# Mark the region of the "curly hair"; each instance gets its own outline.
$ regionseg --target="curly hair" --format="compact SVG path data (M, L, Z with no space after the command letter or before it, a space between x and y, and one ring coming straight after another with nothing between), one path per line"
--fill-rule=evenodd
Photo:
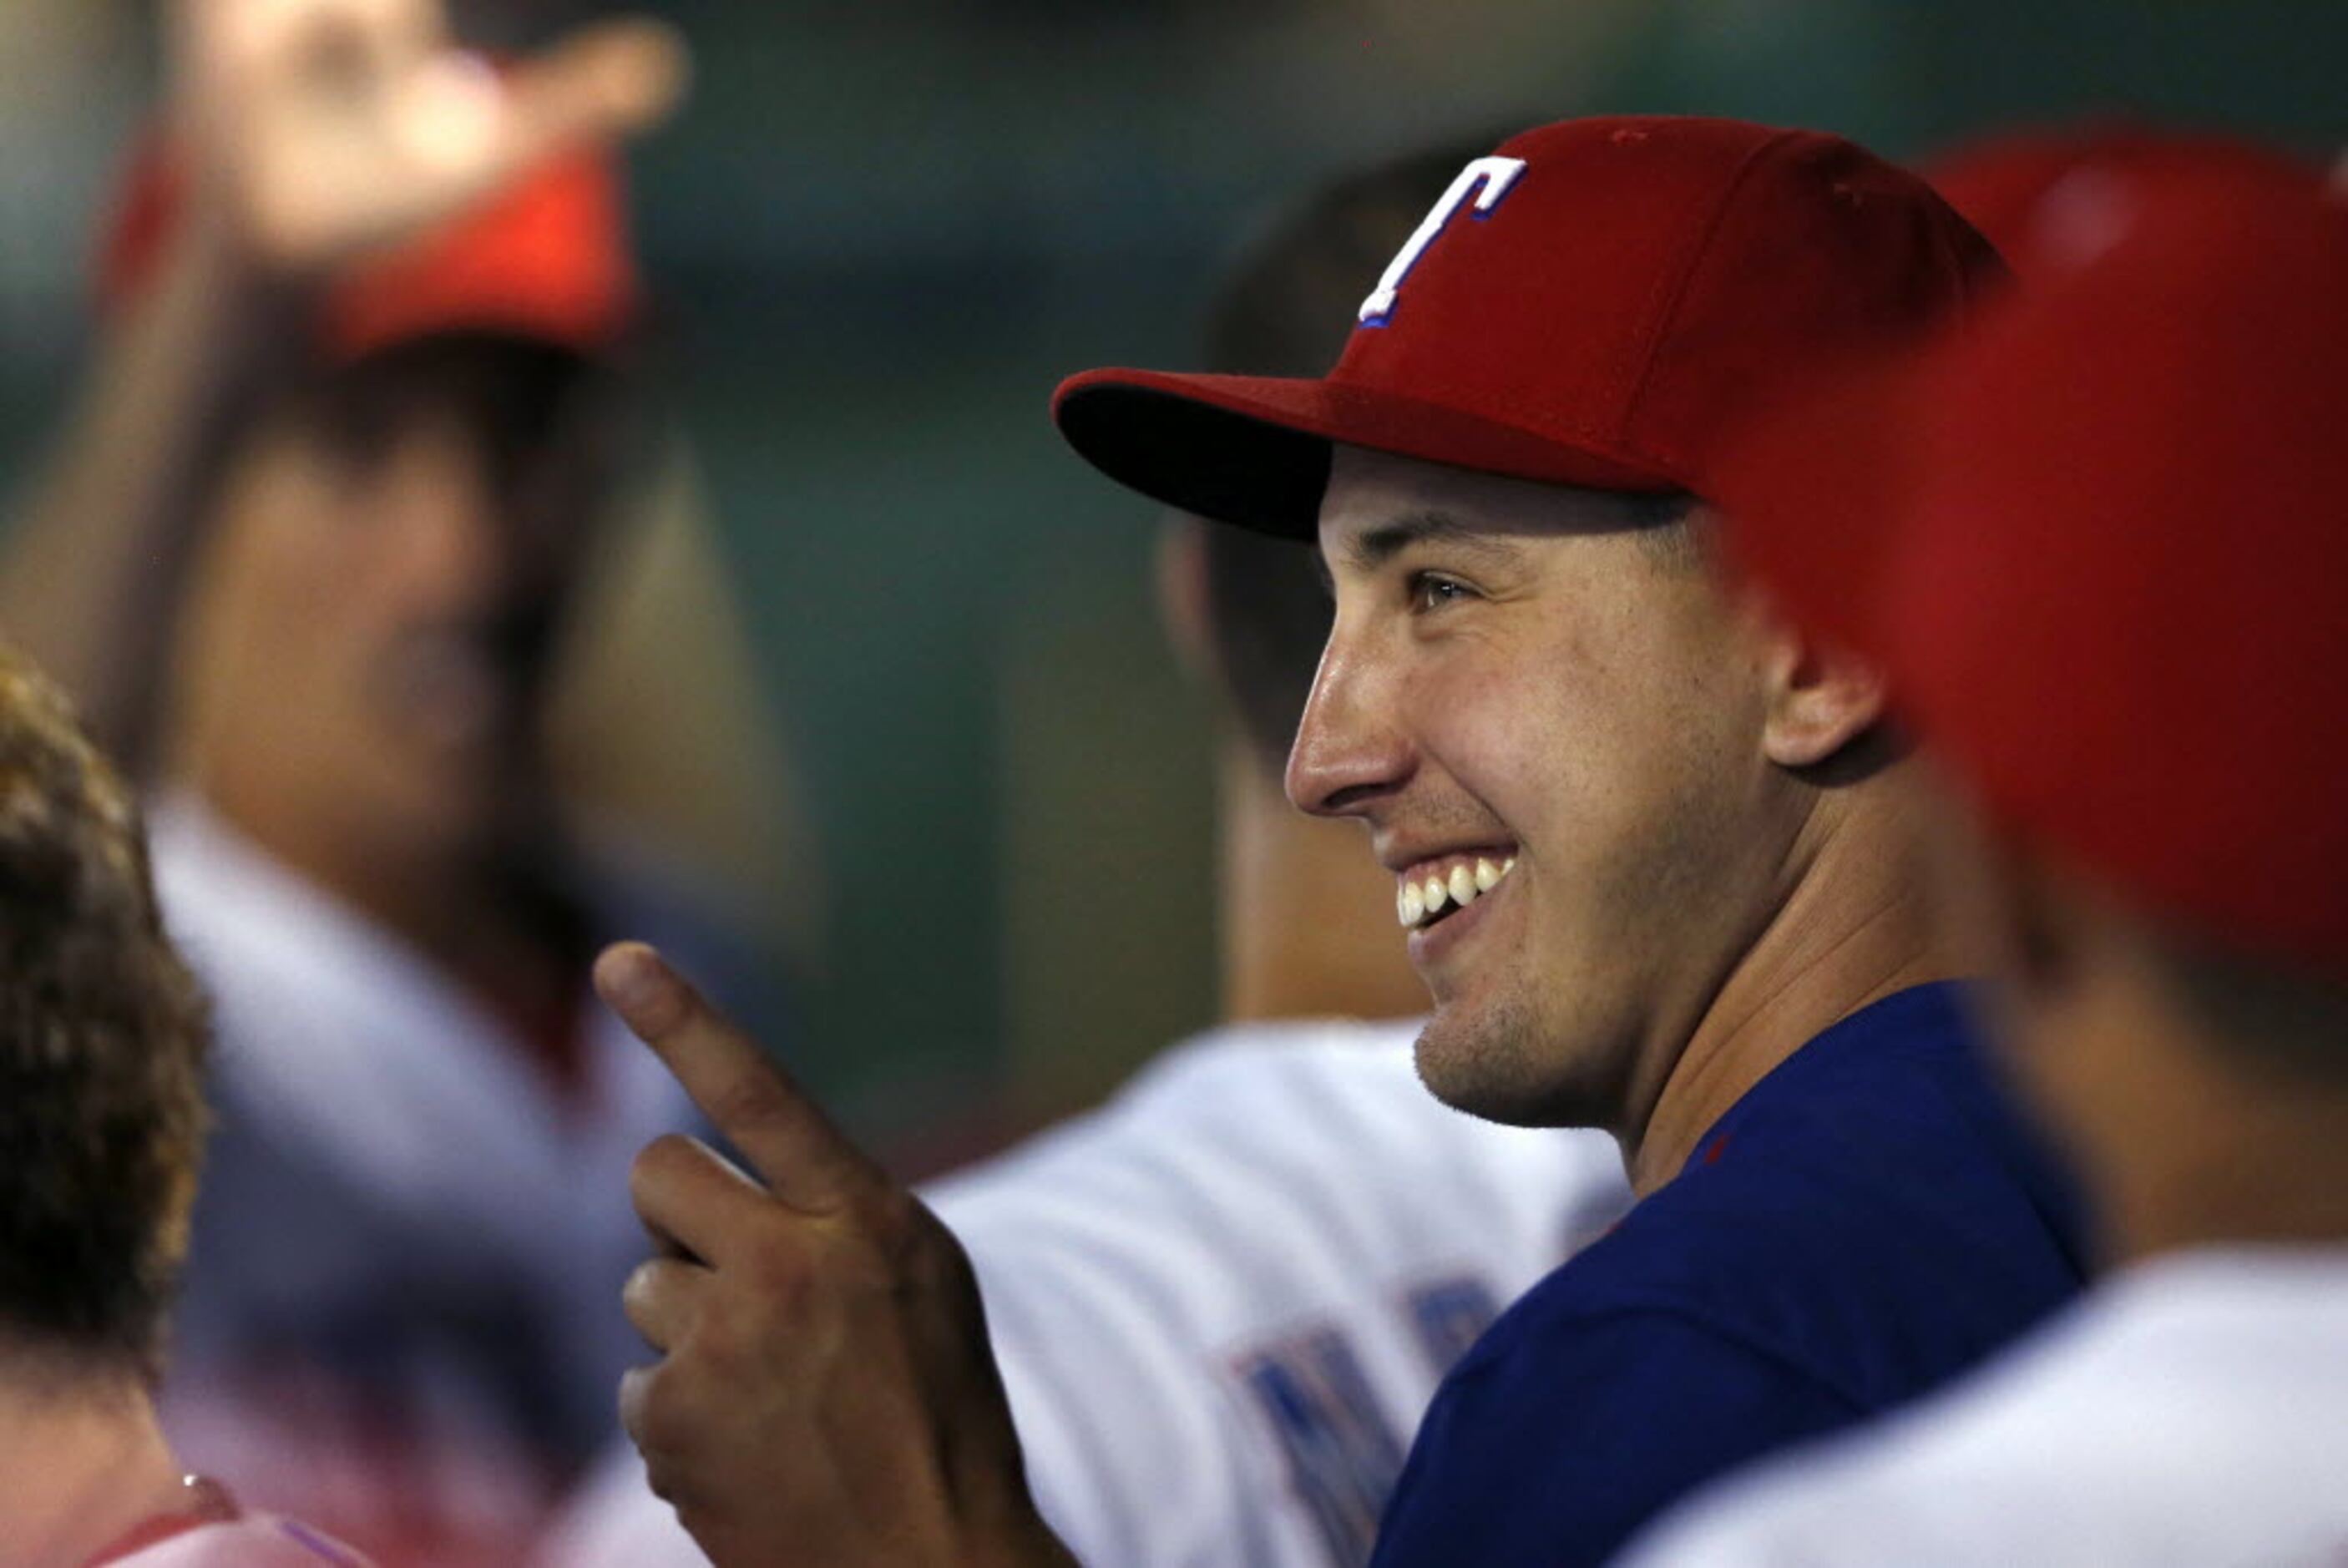
M160 1373L167 1315L182 1258L208 1116L202 1091L210 1028L201 993L162 929L136 800L120 778L80 733L62 696L21 658L0 649L0 1335L49 1360L132 1367L149 1378Z

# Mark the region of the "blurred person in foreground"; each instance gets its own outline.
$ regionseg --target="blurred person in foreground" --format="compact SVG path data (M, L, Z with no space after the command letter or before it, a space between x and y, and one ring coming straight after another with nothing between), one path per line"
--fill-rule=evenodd
M559 811L542 727L570 614L630 473L633 402L626 355L640 304L609 139L659 118L677 91L676 47L659 30L613 23L496 73L449 46L427 4L194 0L171 11L170 94L108 258L111 314L87 399L0 574L0 618L60 666L152 781L158 881L168 922L216 998L219 1131L198 1210L167 1424L260 1501L321 1521L387 1559L508 1561L609 1427L608 1382L631 1358L633 1336L608 1302L640 1243L609 1190L643 1139L693 1120L684 1100L586 998L586 964L605 934L654 922L706 951L648 878L589 862Z
M1918 168L1932 187L2012 262L2045 253L2050 197L2061 196L2053 211L2056 224L2090 218L2097 203L2147 181L2165 181L2233 169L2246 150L2255 161L2269 162L2288 154L2229 137L2187 131L2127 119L2103 119L2071 125L2012 129L1960 142L1922 161ZM2319 165L2308 164L2310 180L2322 177Z
M77 1568L95 1563L283 1565L359 1561L294 1522L243 1513L225 1487L185 1473L159 1424L152 1398L166 1356L170 1302L181 1267L207 1119L202 1088L208 1036L201 994L161 929L134 798L77 730L60 696L13 652L0 650L0 1564L7 1568Z
M1632 1554L1641 1564L2195 1564L2201 1568L2333 1564L2347 1558L2348 1294L2348 821L2339 798L2348 746L2348 210L2309 168L2208 148L2185 165L2054 184L2022 235L2016 263L2032 285L1979 331L1863 373L1787 414L1727 491L1738 552L1802 620L1875 657L1952 786L1940 888L1995 953L1993 1022L2015 1080L2075 1156L2094 1195L2105 1279L2082 1304L1970 1381L1861 1435L1728 1485ZM1874 460L1877 482L1831 495L1776 455L1805 441Z
M1377 872L1347 830L1292 811L1279 779L1332 616L1307 547L1175 518L1161 539L1160 586L1169 633L1218 701L1223 1026L1172 1047L1110 1105L924 1191L970 1253L987 1305L991 1338L1044 1515L1081 1556L1107 1564L1344 1568L1365 1562L1410 1437L1444 1372L1509 1300L1618 1217L1629 1198L1612 1143L1598 1134L1504 1129L1450 1111L1426 1096L1412 1068L1412 1040L1427 997L1397 948ZM1209 315L1207 356L1222 371L1309 374L1341 348L1345 315L1474 149L1416 155L1330 186L1259 239L1231 271ZM647 1568L706 1563L625 1443L541 1554L546 1568Z
M1976 961L1924 905L1925 781L1886 734L1873 672L1793 633L1716 568L1709 503L1737 424L1835 357L1966 312L2004 283L1993 253L1919 180L1836 138L1715 119L1618 116L1537 128L1465 168L1389 266L1325 380L1096 371L1065 384L1055 406L1063 435L1109 475L1186 512L1321 544L1336 613L1286 771L1290 799L1317 815L1362 820L1435 1010L1415 1047L1419 1074L1442 1099L1495 1119L1612 1132L1639 1200L1617 1226L1533 1287L1472 1346L1438 1391L1379 1529L1376 1563L1593 1563L1663 1507L1735 1464L1899 1405L1965 1371L2071 1298L2083 1278L2067 1186L1998 1092L1957 985ZM1066 1562L1029 1492L966 1261L937 1218L886 1179L646 947L623 944L598 960L598 985L753 1162L755 1180L682 1139L647 1148L631 1191L663 1253L631 1276L629 1313L664 1357L623 1382L623 1414L660 1488L716 1562Z

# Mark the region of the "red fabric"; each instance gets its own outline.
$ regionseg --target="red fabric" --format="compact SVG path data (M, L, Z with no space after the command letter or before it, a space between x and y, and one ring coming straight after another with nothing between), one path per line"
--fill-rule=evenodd
M2274 150L2233 139L2159 129L2120 119L2015 131L1964 144L1924 163L1925 178L2026 277L2034 253L2049 242L2061 247L2065 202L2049 213L2048 201L2067 187L2072 204L2090 203L2118 182L2136 178L2173 179L2208 171L2220 174L2245 162L2273 164L2280 156ZM2308 177L2320 180L2323 172L2310 166Z
M212 1524L241 1520L242 1511L230 1491L211 1478L191 1475L183 1478L182 1487L188 1498L183 1508L149 1517L85 1561L82 1568L98 1568L144 1551L174 1537Z
M452 223L411 243L355 264L333 284L321 305L318 325L322 346L337 357L355 358L398 343L448 330L500 331L588 353L606 346L633 323L641 309L641 287L626 233L623 189L617 160L602 150L581 150L550 160ZM183 179L161 142L149 142L138 154L98 256L98 292L103 308L118 312L149 284L173 237L185 198Z
M1731 544L1796 609L1879 657L1922 730L2000 816L2147 907L2225 942L2338 969L2348 958L2348 211L2295 163L2236 160L2221 180L2203 169L2138 171L2099 203L2101 236L2085 228L1982 327L1869 374L1755 428L1725 468ZM1837 493L1850 473L1861 475L1861 500Z
M1670 117L1620 117L1560 122L1514 138L1498 150L1528 165L1488 216L1456 215L1402 284L1387 325L1357 328L1335 368L1319 382L1097 370L1065 382L1053 402L1060 429L1083 456L1122 482L1185 510L1260 529L1310 537L1333 440L1538 480L1621 490L1708 491L1721 439L1751 407L1804 373L1969 304L2003 275L1991 249L1920 179L1836 138L1724 120Z

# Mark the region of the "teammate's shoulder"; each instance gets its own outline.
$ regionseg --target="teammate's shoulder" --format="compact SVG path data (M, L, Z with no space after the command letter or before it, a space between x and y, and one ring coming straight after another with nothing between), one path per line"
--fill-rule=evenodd
M1231 1077L1276 1074L1313 1079L1341 1076L1349 1079L1416 1080L1412 1054L1422 1019L1298 1018L1222 1024L1170 1044L1130 1080L1125 1092L1158 1088L1169 1083L1214 1082Z
M1764 1465L1704 1495L1661 1524L1626 1561L1648 1568L1799 1562L1828 1567L1902 1559L1983 1568L2013 1562L2334 1563L2348 1534L2348 1502L2333 1482L2335 1412L2348 1394L2348 1251L2329 1255L2248 1249L2188 1254L2130 1270L1970 1379L1848 1439Z
M1618 1149L1610 1136L1588 1130L1505 1126L1457 1110L1435 1099L1417 1075L1414 1052L1421 1020L1298 1019L1223 1026L1172 1046L1128 1084L1107 1108L1111 1115L1205 1129L1280 1128L1282 1143L1307 1164L1349 1167L1375 1163L1382 1155L1430 1176L1429 1163L1454 1158L1458 1178L1471 1181L1502 1173L1541 1189L1605 1193L1614 1212L1626 1202Z

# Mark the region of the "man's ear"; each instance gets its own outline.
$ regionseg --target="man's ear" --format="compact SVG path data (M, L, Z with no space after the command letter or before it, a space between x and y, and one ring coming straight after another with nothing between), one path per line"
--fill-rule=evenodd
M1156 557L1156 588L1161 623L1178 660L1193 678L1211 678L1213 663L1206 545L1200 522L1186 514L1169 513L1159 527Z
M1765 755L1781 767L1804 769L1825 762L1875 727L1884 716L1885 685L1878 669L1848 652L1780 628L1770 630L1766 671L1769 682L1768 712L1764 732Z

